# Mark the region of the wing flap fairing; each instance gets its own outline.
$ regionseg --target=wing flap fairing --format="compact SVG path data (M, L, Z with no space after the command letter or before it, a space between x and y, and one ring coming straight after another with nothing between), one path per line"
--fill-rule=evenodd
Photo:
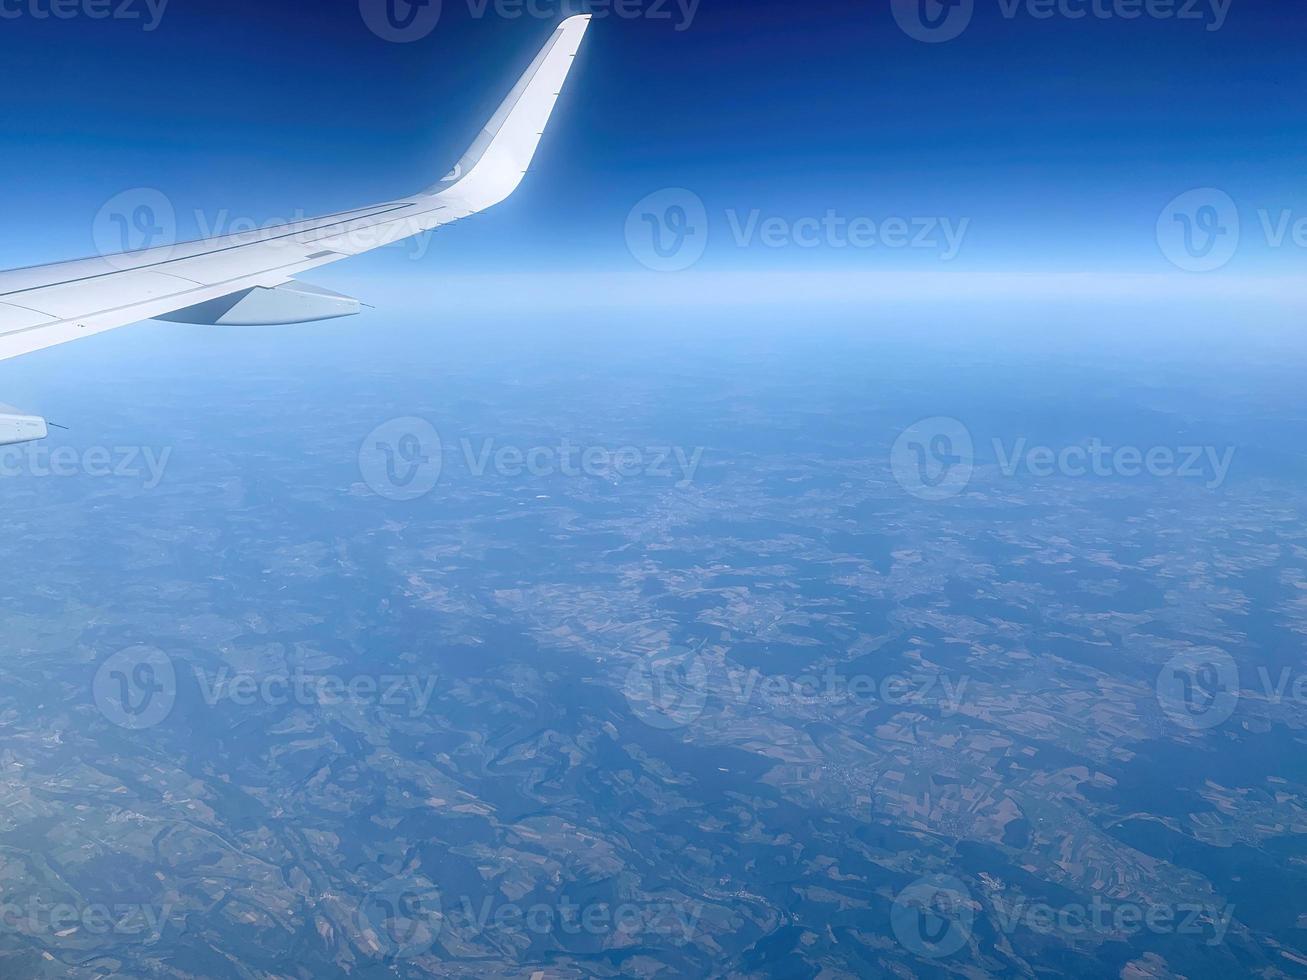
M320 287L296 281L270 288L255 287L163 315L156 318L172 322L207 325L240 326L267 326L312 322L355 315L360 312L362 305L357 299Z

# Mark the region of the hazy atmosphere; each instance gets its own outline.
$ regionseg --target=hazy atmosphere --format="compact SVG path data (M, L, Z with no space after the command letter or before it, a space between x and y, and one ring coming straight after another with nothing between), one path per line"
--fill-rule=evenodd
M0 273L0 401L49 432L0 446L0 603L0 976L20 978L400 978L1291 977L1307 975L1307 489L1303 16L1296 5L1245 0L903 0L793 4L715 0L323 0L317 4L196 0L0 0L0 189L6 219ZM388 245L341 233L306 258L333 264L229 281L269 292L293 278L365 303L356 316L259 326L101 319L157 300L162 277L223 291L176 269L193 239L224 239L198 258L238 265L246 247L308 234L281 226L484 177L455 165L527 65L574 13L593 15L524 180L492 207L456 205L457 219ZM67 327L46 349L5 347Z

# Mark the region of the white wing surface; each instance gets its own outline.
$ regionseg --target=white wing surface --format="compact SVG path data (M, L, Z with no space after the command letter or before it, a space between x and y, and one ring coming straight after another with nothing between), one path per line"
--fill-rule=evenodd
M162 318L201 323L291 323L357 313L357 301L291 279L308 270L442 226L501 202L517 188L530 164L590 21L584 14L563 21L452 172L440 182L417 195L359 209L243 234L0 273L0 361L150 318Z

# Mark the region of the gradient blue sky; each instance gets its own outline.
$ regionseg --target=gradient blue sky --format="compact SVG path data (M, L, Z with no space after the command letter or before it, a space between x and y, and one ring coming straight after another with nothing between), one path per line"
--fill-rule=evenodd
M127 418L141 391L164 385L161 414L190 413L198 426L232 379L260 369L272 378L417 371L437 390L448 347L469 341L506 351L548 336L560 352L612 338L666 336L655 368L671 370L703 334L730 351L793 340L824 357L927 358L986 380L994 356L1031 366L1109 361L1217 379L1234 362L1298 376L1307 352L1299 336L1307 306L1306 247L1267 248L1256 240L1257 209L1307 216L1302 108L1307 66L1300 49L1307 18L1295 4L1235 0L1219 32L1199 22L1004 15L999 0L978 0L970 28L949 43L923 44L901 31L887 2L703 1L687 30L653 19L596 19L531 175L508 203L437 234L421 260L399 247L317 269L309 281L351 292L379 308L348 320L246 333L167 324L140 325L1 365L4 399L108 439L102 419ZM467 0L445 0L439 26L414 44L387 43L366 28L357 0L171 0L156 31L135 20L4 18L15 0L0 0L0 48L8 82L0 92L0 189L5 215L2 268L93 254L93 220L107 200L129 188L157 188L175 205L183 238L226 215L260 222L362 205L419 190L446 172L552 28L552 21L471 16ZM950 264L927 250L733 247L725 214L945 217L971 220L965 247ZM703 198L714 230L704 260L689 273L654 273L635 261L623 235L629 212L645 194L679 185ZM1208 275L1178 271L1160 252L1154 230L1162 209L1181 192L1211 185L1237 200L1245 238L1229 265ZM848 337L891 337L896 353L867 353Z
M999 0L977 0L972 26L948 44L923 44L900 31L886 2L781 3L774 0L703 0L687 30L666 19L597 19L531 177L508 204L441 234L421 265L432 272L609 272L668 279L642 270L624 246L623 225L635 201L665 186L689 187L706 202L714 236L699 271L1098 273L1175 273L1156 247L1154 226L1166 202L1192 187L1218 186L1238 201L1246 239L1223 275L1297 274L1307 248L1266 249L1256 226L1258 208L1307 218L1302 107L1307 71L1301 52L1307 16L1296 3L1234 0L1219 31L1205 21L1036 17L1024 3L1007 17ZM92 253L92 220L106 199L130 187L157 187L175 203L183 237L195 237L197 210L211 223L224 211L258 221L354 206L417 190L447 170L552 26L539 18L474 17L467 0L445 0L437 29L412 45L385 42L367 30L357 0L170 0L155 31L138 20L38 19L29 13L50 0L4 0L14 15L0 22L0 51L8 80L0 99L0 185L6 221L0 264L11 267ZM952 264L913 250L734 247L724 215L757 210L764 216L939 216L970 219L965 246ZM410 274L407 252L392 250L360 259L346 276Z

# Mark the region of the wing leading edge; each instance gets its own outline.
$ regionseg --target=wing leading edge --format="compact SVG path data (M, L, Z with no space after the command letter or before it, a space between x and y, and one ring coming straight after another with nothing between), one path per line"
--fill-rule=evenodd
M528 169L589 24L588 14L563 21L452 171L442 181L412 197L244 234L0 273L0 361L150 318L185 319L199 309L283 309L297 301L325 311L324 316L342 315L341 297L297 283L283 290L294 277L310 269L426 232L500 203L516 189ZM286 322L319 317L292 313Z

